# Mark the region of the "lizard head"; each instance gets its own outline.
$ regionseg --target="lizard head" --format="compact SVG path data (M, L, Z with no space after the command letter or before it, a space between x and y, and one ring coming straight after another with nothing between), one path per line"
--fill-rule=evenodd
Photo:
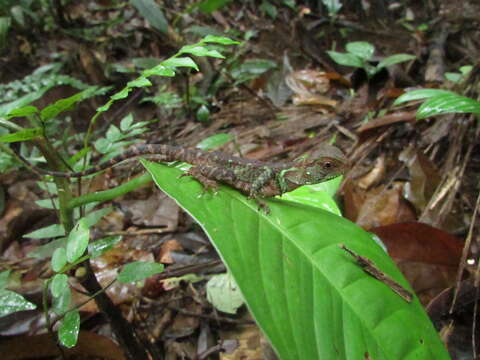
M285 177L287 180L299 185L307 185L319 183L336 177L344 174L348 167L348 161L340 149L329 145L326 145L310 154L299 158L295 160L295 168L290 171L285 173Z

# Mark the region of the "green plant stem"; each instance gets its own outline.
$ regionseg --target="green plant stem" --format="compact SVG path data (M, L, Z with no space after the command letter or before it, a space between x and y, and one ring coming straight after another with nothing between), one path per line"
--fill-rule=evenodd
M99 112L97 111L91 120L89 126L85 135L84 142L84 148L88 148L89 141L94 129L98 118L104 112ZM112 101L110 99L109 103L114 101Z
M85 255L81 257L74 262L65 266L61 269L60 273L63 273L68 274L69 271L73 269L79 264L91 258L90 257L89 255Z
M60 221L64 227L66 233L69 233L72 229L74 225L73 216L73 211L67 205L72 197L69 180L67 178L53 177L58 190L59 208L59 215ZM57 153L46 140L42 138L38 138L35 143L46 159L48 164L49 164L56 170L64 171L64 164Z
M146 173L125 183L119 186L112 189L91 193L71 199L68 203L67 206L70 210L83 205L94 202L101 202L111 200L134 190L146 184L150 183L152 179L149 173Z
M62 359L66 359L67 358L65 353L63 349L57 340L53 330L53 325L50 319L48 308L48 291L52 278L50 278L44 282L42 294L42 302L44 315L46 323L47 330L52 339L53 343L55 344L59 351L62 358Z
M99 294L95 297L95 301L99 309L106 315L110 322L112 329L123 349L125 356L128 360L147 360L148 356L140 341L135 335L130 325L125 319L122 314L105 292L104 292L91 267L89 259L85 260L84 265L87 273L83 279L82 284L89 294ZM58 190L60 220L65 229L65 233L70 233L74 225L73 208L68 206L72 198L72 193L70 189L70 183L69 178L53 177ZM45 157L49 165L56 170L64 170L65 166L61 158L49 142L42 138L37 138L35 143Z

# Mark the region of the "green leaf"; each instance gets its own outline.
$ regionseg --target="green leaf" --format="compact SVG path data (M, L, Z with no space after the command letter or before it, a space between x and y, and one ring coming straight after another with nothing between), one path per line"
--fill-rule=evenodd
M36 200L35 203L39 206L48 209L58 209L59 202L57 197L56 197L52 199L48 198L46 199ZM53 199L53 203L52 201Z
M350 53L359 57L367 61L371 59L375 51L375 47L371 44L367 42L351 42L346 44L346 50Z
M198 6L202 12L209 13L210 13L219 9L225 6L232 1L230 0L206 0L201 2Z
M463 77L462 74L458 73L448 72L447 71L444 75L446 79L450 81L455 83L459 83Z
M409 304L383 283L366 274L350 255L340 248L340 243L374 262L378 268L406 288L411 288L394 263L369 234L354 224L331 213L307 206L276 199L266 200L270 213L259 211L257 204L231 188L221 186L217 194L202 194L202 186L190 177L177 178L181 171L171 167L141 160L159 187L178 202L206 231L237 283L251 311L282 359L363 359L367 353L372 360L414 358L405 354L413 354L416 359L448 359L448 355L417 297Z
M56 274L53 278L50 285L50 290L53 297L56 298L60 297L65 292L66 292L69 287L68 280L68 276L65 274Z
M66 254L66 250L64 247L60 247L55 250L52 256L51 264L52 266L53 271L58 272L60 272L62 268L66 265L67 261Z
M63 236L65 235L65 231L62 225L58 224L54 224L39 229L27 234L23 235L24 238L40 239L47 238L52 238L56 237Z
M32 310L36 308L36 305L28 301L21 295L12 291L6 290L0 290L0 317L2 317L18 311Z
M424 102L418 109L416 117L418 119L422 119L433 116L450 113L472 113L480 115L480 102L457 94L443 94L431 98Z
M163 65L167 67L187 67L192 68L198 71L199 71L199 69L196 63L189 57L174 57L166 60L161 63Z
M55 117L61 113L71 109L75 104L96 95L106 89L96 86L92 86L70 97L58 100L54 103L48 106L41 110L40 115L42 121L47 121Z
M337 63L341 65L362 68L364 64L363 60L359 57L355 55L348 53L341 53L333 51L327 51L327 54Z
M466 66L461 66L459 69L462 74L463 76L464 74L464 76L469 74L473 68L473 66L471 65L464 65Z
M329 15L332 16L336 15L342 7L343 6L340 0L322 0L322 3L327 7Z
M128 131L130 128L132 124L134 119L132 113L130 113L122 119L120 123L120 129L124 132Z
M253 77L257 77L265 72L275 68L277 65L275 62L267 59L249 59L244 62L238 67L233 69L230 75L236 79L241 79L244 77L248 77L249 75L253 75Z
M0 136L0 142L5 143L10 143L14 142L25 141L33 139L42 134L42 132L41 128L30 128L13 133Z
M110 206L104 208L90 212L89 214L85 216L85 225L89 228L97 224L100 219L109 214L113 211L113 208Z
M328 181L313 185L303 186L291 192L282 195L282 199L297 202L301 204L308 205L331 212L341 217L341 212L332 197L333 197L341 182L341 176Z
M22 107L13 110L7 115L7 119L9 119L17 117L27 117L32 115L38 113L38 109L34 106L29 105Z
M209 121L210 113L210 112L207 106L203 105L201 105L198 109L196 113L196 117L198 121L205 123Z
M83 148L68 159L68 163L74 167L80 165L82 169L84 165L83 160L79 165L78 162L82 159L87 156L88 153L92 151L91 147L85 147L87 148ZM54 192L55 194L57 193L55 192Z
M69 263L73 263L82 256L87 248L89 239L89 228L86 219L82 217L78 222L70 233L68 237L67 245L66 250L67 259Z
M134 87L138 88L151 86L152 84L146 77L142 76L134 80L127 83L127 86L130 88L134 88Z
M395 106L406 102L418 100L425 99L445 94L449 94L456 95L456 93L447 90L435 89L420 89L416 90L410 91L402 95L394 101L393 105Z
M131 3L139 12L151 25L155 29L164 34L167 34L168 30L168 23L165 17L163 12L158 5L154 0L130 0Z
M11 271L10 270L6 270L1 272L0 273L0 291L4 289L7 285L8 283L8 279Z
M272 5L269 1L265 0L262 0L262 2L260 6L260 10L264 12L273 19L276 19L278 11L275 5Z
M207 35L206 37L202 39L202 42L207 43L215 43L225 45L233 45L240 44L241 42L233 40L227 37L211 35Z
M28 252L28 257L33 258L40 259L40 260L48 258L52 256L54 252L57 248L66 246L67 240L67 238L61 238L52 241L37 248L29 253Z
M71 290L69 286L67 286L62 288L62 292L58 294L58 296L53 298L52 310L58 315L60 316L64 314L69 310L71 302Z
M235 314L238 308L244 304L244 299L234 279L228 272L224 274L214 275L206 284L207 299L217 310L231 314Z
M208 47L201 46L194 44L196 45L188 45L184 46L179 50L178 54L190 53L191 54L197 56L205 56L219 58L224 59L225 57L216 50L212 50L207 48Z
M391 56L390 56L380 61L380 62L377 66L377 68L381 68L390 66L399 63L412 60L416 58L415 56L407 54L396 54Z
M3 50L6 46L6 42L8 32L11 25L11 17L9 16L1 16L0 19L0 50Z
M70 348L76 345L78 338L79 331L80 327L80 316L78 310L72 310L66 314L64 318L61 320L59 329L58 330L58 337L62 345L68 348Z
M98 240L94 242L89 244L88 249L91 258L93 258L97 257L101 255L105 252L110 249L122 239L122 237L120 236L110 236Z
M216 134L204 139L198 143L196 147L203 150L211 150L219 147L233 140L234 137L233 134L227 133L218 133L220 134Z
M158 273L161 273L164 269L163 264L152 262L133 262L124 266L122 270L119 274L117 280L122 283L127 283L142 280Z
M120 91L116 93L111 96L111 100L116 101L116 100L120 100L126 98L131 91L133 89L129 87L125 87ZM108 108L107 109L108 111Z
M10 12L15 21L23 27L25 26L25 15L24 17L25 12L21 5L15 5L17 6L13 6L10 8Z
M107 103L102 106L101 106L96 109L97 113L105 112L108 111L115 100L110 99ZM128 91L127 94L128 96Z
M158 65L150 69L148 69L142 72L143 77L158 76L171 77L175 76L175 71L171 68L165 66L161 64Z
M37 91L32 92L16 100L0 105L0 117L5 117L14 110L25 106L29 104L43 96L46 91L50 89L54 85L50 85L43 88Z

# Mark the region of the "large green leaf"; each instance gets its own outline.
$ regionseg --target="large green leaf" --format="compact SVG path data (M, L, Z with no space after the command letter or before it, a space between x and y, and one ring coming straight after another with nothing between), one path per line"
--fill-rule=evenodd
M2 289L0 292L0 317L8 315L15 312L35 309L36 305L28 301L21 295L9 290Z
M420 89L407 92L396 99L393 104L395 106L405 102L419 100L426 99L434 97L441 95L449 95L447 94L455 95L455 93L451 91L447 90L439 89Z
M201 196L203 189L198 182L188 177L178 178L180 170L159 164L142 161L158 186L174 199L197 220L208 235L237 282L255 318L283 359L377 359L449 359L446 351L417 298L409 304L383 283L366 274L348 253L340 248L342 244L373 261L383 271L408 289L408 283L382 248L373 241L370 235L352 223L327 211L304 205L276 199L267 201L271 214L258 210L258 205L231 188L222 187L216 195L207 193Z
M53 118L61 113L71 109L74 105L88 98L104 93L108 88L100 88L97 86L92 86L72 96L65 98L59 99L54 103L47 106L41 110L40 114L42 121L47 121Z
M44 87L37 91L29 93L28 94L8 103L4 103L0 105L0 117L6 116L14 110L25 106L42 97L44 93L50 89L54 85Z
M416 115L417 119L423 119L432 116L450 113L473 113L480 116L480 102L476 100L456 94L442 94L431 98L430 98L421 105L418 110Z
M30 129L26 129L13 133L0 136L0 142L3 143L8 143L24 141L30 140L35 138L42 134L42 129L40 128L28 128Z

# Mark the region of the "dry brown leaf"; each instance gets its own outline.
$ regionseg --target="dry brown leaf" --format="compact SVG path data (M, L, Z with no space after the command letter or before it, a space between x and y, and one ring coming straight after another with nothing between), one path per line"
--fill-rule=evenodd
M383 185L379 186L367 191L363 190L349 181L344 187L345 191L345 216L367 230L373 227L397 223L397 222L414 221L416 217L415 213L411 206L402 196L403 183L398 182L393 184L387 188Z
M173 264L174 262L171 256L170 252L173 251L179 251L183 250L182 246L181 245L177 240L173 239L167 241L162 244L158 255L159 262L165 264Z
M399 223L370 229L370 231L378 235L386 246L390 255L397 264L420 298L423 304L427 303L442 290L454 284L456 273L463 247L463 242L449 233L426 224L415 222Z

